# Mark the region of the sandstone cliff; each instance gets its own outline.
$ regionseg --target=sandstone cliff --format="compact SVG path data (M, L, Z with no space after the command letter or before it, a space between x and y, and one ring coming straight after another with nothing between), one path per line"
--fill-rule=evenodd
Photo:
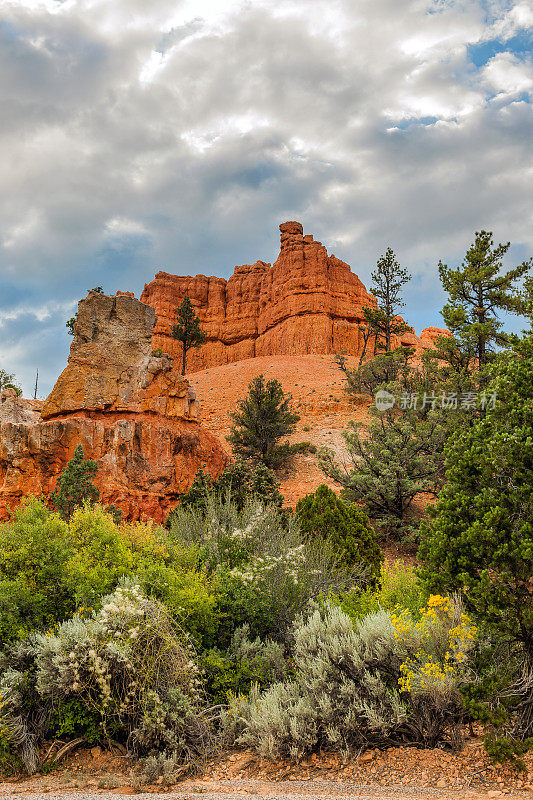
M216 277L181 277L158 271L153 281L146 285L140 300L155 309L157 317L152 344L175 357L179 356L180 344L170 337L170 330L176 319L177 307L186 294L190 297L208 340L200 349L190 351L188 357L188 372L254 357L267 356L335 353L345 350L348 355L358 355L363 344L359 327L363 320L363 307L375 305L375 298L368 293L360 280L346 263L327 253L327 249L310 235L305 235L299 222L287 222L280 225L281 245L279 256L274 264L258 261L252 265L237 266L229 281ZM424 339L407 332L400 340L421 349L431 343L431 334Z
M166 355L160 358L152 356L151 341L155 319L155 311L127 294L112 297L92 291L79 305L69 362L44 404L23 400L11 389L0 394L0 519L24 496L30 494L48 494L54 489L57 478L80 443L85 455L98 461L99 469L95 482L105 504L113 503L122 509L126 518L135 519L147 516L161 522L176 502L176 495L189 487L197 470L203 468L215 474L220 472L227 460L219 441L199 424L196 394L173 367L172 359Z

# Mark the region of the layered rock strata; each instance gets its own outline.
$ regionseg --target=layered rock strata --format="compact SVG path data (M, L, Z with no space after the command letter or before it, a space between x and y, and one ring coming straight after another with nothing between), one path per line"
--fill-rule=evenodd
M176 320L177 309L185 294L190 297L208 340L200 349L188 351L188 368L190 372L248 358L272 355L335 354L343 350L349 355L359 355L362 347L361 326L364 306L375 306L376 301L346 263L327 253L326 248L311 235L304 235L302 225L297 222L286 222L280 225L281 245L279 256L274 264L258 261L251 265L237 266L230 280L202 275L182 277L159 271L153 280L144 287L141 300L154 309L157 316L152 345L177 358L180 354L180 344L169 335ZM412 333L405 333L400 340L421 349L428 344Z
M0 394L0 519L27 494L48 494L54 489L57 478L80 443L86 457L96 459L99 468L95 483L100 490L102 502L119 506L128 520L149 517L160 523L176 503L177 493L187 490L200 467L218 475L228 459L218 440L198 423L198 403L188 382L174 369L172 359L167 355L159 357L152 355L151 339L155 322L155 311L124 292L112 297L91 291L87 298L79 303L69 361L44 405L20 399L12 389Z

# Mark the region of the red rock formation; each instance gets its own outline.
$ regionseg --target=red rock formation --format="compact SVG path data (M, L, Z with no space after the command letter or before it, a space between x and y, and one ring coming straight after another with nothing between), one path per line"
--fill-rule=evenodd
M190 296L208 340L200 349L188 351L188 368L190 372L251 357L274 355L298 355L310 353L335 353L344 350L350 355L359 355L362 346L359 326L363 320L363 307L375 305L375 298L367 292L362 283L346 263L327 253L326 248L310 235L305 235L299 222L287 222L280 225L281 251L274 265L260 261L252 265L237 266L229 281L216 277L182 277L159 271L153 281L145 286L141 300L155 309L157 320L152 341L153 349L160 348L174 357L179 357L181 345L170 336L170 330L176 319L177 308L185 294ZM400 341L421 347L425 344L413 334L405 333Z
M154 310L125 294L112 297L91 291L79 305L69 362L44 405L20 399L13 390L5 390L0 396L0 519L27 494L48 494L54 489L57 478L80 443L86 456L99 462L99 470L95 481L105 505L112 503L122 509L127 520L148 516L160 523L176 503L176 495L190 486L197 470L203 468L217 475L228 461L219 441L198 423L198 402L188 383L175 371L170 356L152 356L151 340L155 317Z

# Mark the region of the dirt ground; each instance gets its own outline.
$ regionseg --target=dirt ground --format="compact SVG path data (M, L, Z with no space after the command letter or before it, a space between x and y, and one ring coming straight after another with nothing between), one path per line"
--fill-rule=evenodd
M455 799L486 800L490 798L531 798L533 789L533 753L525 756L526 772L521 772L509 767L493 766L485 754L479 736L466 741L463 749L458 754L439 749L423 750L412 748L393 747L383 750L369 750L344 760L337 754L313 754L298 764L283 760L272 762L262 759L250 750L221 753L206 764L199 775L184 774L170 787L158 783L140 788L134 776L133 764L129 757L97 747L80 749L47 774L0 783L0 794L33 797L58 797L74 793L82 798L93 794L101 798L121 794L141 794L167 793L170 797L189 798L201 795L207 799L219 796L289 798L321 797L326 798L354 797L382 800L389 797L451 800Z

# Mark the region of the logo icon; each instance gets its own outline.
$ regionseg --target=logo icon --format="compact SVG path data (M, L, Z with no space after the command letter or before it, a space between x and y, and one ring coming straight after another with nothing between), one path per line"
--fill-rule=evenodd
M375 396L375 405L379 411L385 411L393 407L395 403L395 396L385 390L378 390Z

